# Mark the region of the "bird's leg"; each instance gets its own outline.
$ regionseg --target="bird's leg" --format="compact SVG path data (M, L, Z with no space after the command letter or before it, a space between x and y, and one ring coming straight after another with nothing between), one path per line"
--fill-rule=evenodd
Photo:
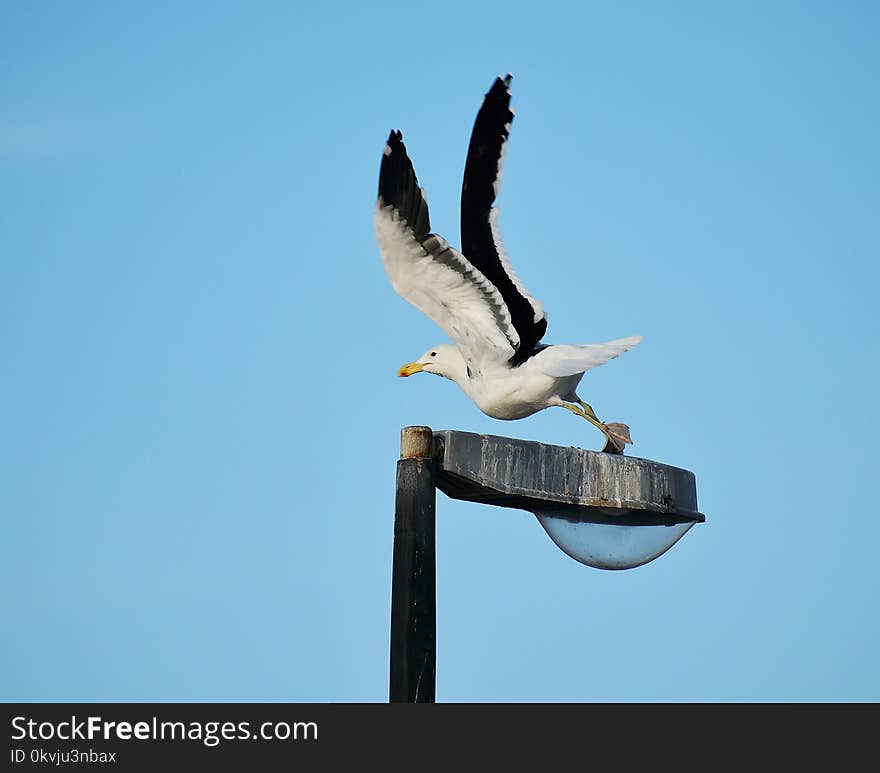
M609 423L602 423L602 427L606 430L606 446L602 451L611 452L616 452L622 454L624 449L625 444L633 442L631 438L628 425L617 422L611 422ZM576 400L588 414L598 421L594 411L590 405L585 403L579 399Z
M599 420L591 406L577 398L580 408L563 402L563 405L572 412L586 419L595 426L605 435L606 441L603 452L623 455L625 444L632 443L628 425L615 422L605 424Z
M599 421L594 411L590 405L584 402L577 398L577 402L588 416L597 423Z

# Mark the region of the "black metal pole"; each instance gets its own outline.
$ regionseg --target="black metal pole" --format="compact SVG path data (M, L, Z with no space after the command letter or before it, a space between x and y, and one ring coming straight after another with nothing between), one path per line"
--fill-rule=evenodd
M401 432L401 456L397 465L397 480L392 579L389 698L389 702L434 703L435 697L436 631L435 488L434 474L431 456L433 433L429 427L406 427Z

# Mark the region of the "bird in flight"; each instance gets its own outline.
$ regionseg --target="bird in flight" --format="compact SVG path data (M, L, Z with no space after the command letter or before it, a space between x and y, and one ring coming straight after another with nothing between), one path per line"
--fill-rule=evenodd
M592 408L575 393L584 373L616 357L643 340L639 335L596 344L540 344L547 328L547 316L541 303L530 295L515 272L502 243L498 226L498 209L494 205L500 186L503 161L513 116L509 88L512 75L496 79L484 98L473 128L465 168L461 200L461 252L455 249L441 236L431 232L428 205L403 142L402 132L392 130L385 146L380 168L375 228L383 264L396 292L434 321L455 343L433 346L418 359L399 368L398 376L409 376L420 372L433 373L455 382L485 415L507 421L524 418L548 407L562 407L594 424L606 437L604 452L622 454L631 437L627 424L600 421Z

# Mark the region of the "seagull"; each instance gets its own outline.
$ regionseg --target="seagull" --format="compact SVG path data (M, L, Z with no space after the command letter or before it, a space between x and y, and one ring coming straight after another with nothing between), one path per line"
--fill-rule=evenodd
M454 249L442 236L431 232L428 206L399 130L390 131L381 162L374 225L383 264L396 292L435 322L455 343L432 346L418 359L399 368L398 375L404 378L423 371L454 381L485 415L502 420L518 420L550 407L562 407L592 423L606 436L604 452L620 454L632 440L627 424L600 421L592 407L575 392L585 372L611 360L643 340L639 335L596 344L541 344L548 323L543 306L526 289L513 268L501 240L495 200L499 192L503 162L513 116L509 88L512 75L497 78L485 96L472 131L465 168L461 201L461 251Z

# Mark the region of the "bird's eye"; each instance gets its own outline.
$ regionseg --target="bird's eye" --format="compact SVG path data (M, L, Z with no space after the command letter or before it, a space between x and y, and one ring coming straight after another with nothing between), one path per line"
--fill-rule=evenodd
M431 352L430 355L431 356L433 357L436 356L437 353L435 352Z

